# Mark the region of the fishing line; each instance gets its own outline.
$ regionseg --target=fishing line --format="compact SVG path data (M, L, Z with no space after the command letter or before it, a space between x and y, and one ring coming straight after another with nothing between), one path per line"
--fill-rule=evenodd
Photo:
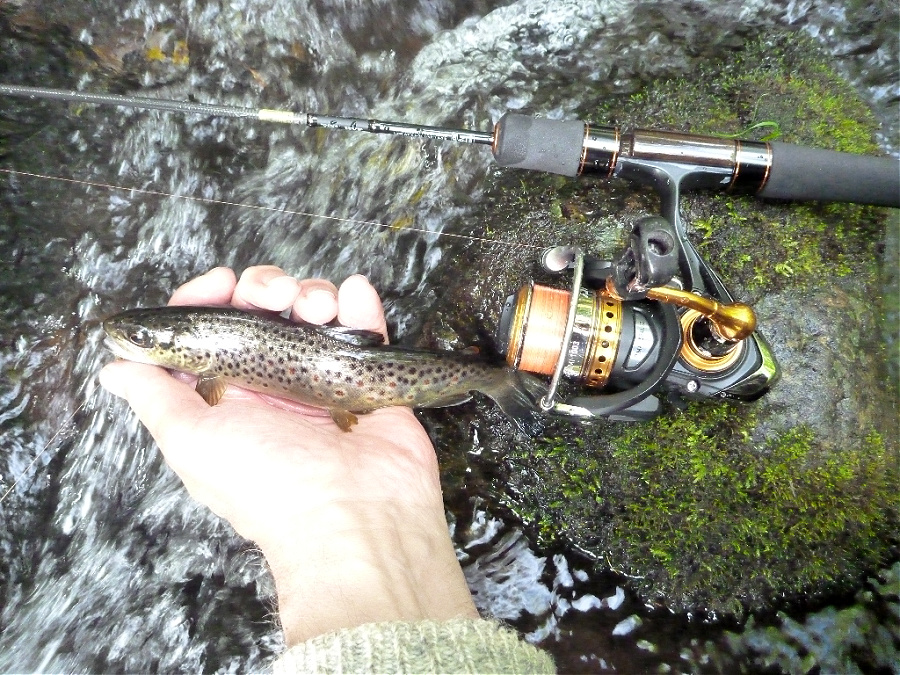
M30 470L46 452L76 415L79 412L86 406L88 400L84 400L64 421L53 435L47 442L41 450L32 460L19 476L0 498L0 503L3 503L8 496L16 487L28 474Z
M379 221L347 218L313 213L304 211L250 204L189 195L177 194L164 191L118 185L4 168L0 167L0 172L11 177L18 176L68 183L112 191L124 191L156 197L162 197L263 211L282 213L291 216L319 218L333 221L397 231L407 231L458 239L463 239L482 244L495 244L518 248L542 249L539 245L530 244L445 232L439 232L411 226L397 227ZM84 401L68 416L55 433L7 490L0 497L1 505L57 439L77 413L83 410L88 401Z
M517 248L529 248L540 250L543 246L476 236L445 232L440 232L412 226L397 227L378 221L357 219L333 216L283 208L243 203L196 196L171 193L163 191L139 188L63 177L4 168L0 168L0 172L13 176L23 176L100 188L111 191L119 190L159 197L165 197L218 205L239 207L254 210L275 212L293 216L317 218L396 231L407 231L444 237L469 240L480 244L497 244Z

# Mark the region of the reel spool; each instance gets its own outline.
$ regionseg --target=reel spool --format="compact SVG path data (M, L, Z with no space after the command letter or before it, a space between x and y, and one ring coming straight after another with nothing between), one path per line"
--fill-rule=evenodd
M563 376L582 386L600 389L612 384L615 388L644 379L650 364L659 357L661 332L640 303L625 303L602 289L594 290L582 289L578 292L573 330L564 355ZM500 347L510 367L552 377L565 345L564 335L572 292L532 283L524 286L505 303L499 329Z

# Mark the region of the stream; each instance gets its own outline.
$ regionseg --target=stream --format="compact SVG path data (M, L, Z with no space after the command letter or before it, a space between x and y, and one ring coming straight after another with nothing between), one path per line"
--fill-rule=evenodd
M421 324L418 307L441 280L439 263L455 246L451 235L481 198L492 167L490 151L477 147L231 120L0 98L0 170L0 211L0 563L0 672L242 672L263 670L283 647L271 614L272 582L258 553L225 523L192 501L127 406L98 387L95 374L111 357L102 344L98 320L125 307L163 304L175 287L215 266L279 265L297 277L324 276L338 282L357 271L366 275L384 296L393 339L412 343ZM889 4L804 0L643 1L605 0L401 0L296 2L285 0L98 0L88 3L60 0L49 14L37 3L0 1L0 81L125 93L256 108L289 109L486 130L508 109L567 119L590 103L586 96L629 97L649 78L684 75L704 61L732 58L749 38L775 29L803 31L818 40L883 124L879 143L894 155L899 148L896 9ZM746 629L734 619L679 615L645 603L614 572L596 573L577 549L541 550L518 523L488 509L482 494L446 494L454 541L479 610L515 625L532 642L553 652L561 670L588 672L729 671L724 651L706 650L703 644ZM806 626L828 608L860 607L859 593L801 609L791 620ZM484 248L482 255L501 255L511 243ZM523 231L521 244L551 245L559 242L534 241ZM860 581L860 592L880 588L880 582ZM790 658L771 667L792 670Z

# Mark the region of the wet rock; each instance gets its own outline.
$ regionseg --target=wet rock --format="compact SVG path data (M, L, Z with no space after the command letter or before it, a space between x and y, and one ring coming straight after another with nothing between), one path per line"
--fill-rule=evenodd
M770 340L783 369L782 381L757 404L697 403L682 410L671 407L654 422L630 425L599 421L590 425L549 422L541 438L511 440L490 433L506 427L488 406L471 409L454 423L438 412L423 415L438 420L454 448L479 448L468 455L467 480L488 484L497 509L508 508L545 544L561 540L595 560L597 569L621 571L648 602L718 616L777 607L788 599L821 597L846 587L889 557L898 518L897 392L886 379L879 266L885 226L896 215L888 210L850 205L770 204L722 195L690 194L682 204L693 242L739 298L757 306L760 332ZM876 152L872 114L821 60L812 44L788 35L770 37L745 50L732 64L708 66L692 80L651 82L638 94L585 114L586 118L707 132L737 132L765 120L759 135L777 130L781 140L856 152ZM541 246L574 242L600 258L616 255L632 222L657 209L655 197L631 186L498 171L468 231L480 236ZM426 334L455 333L461 343L489 342L505 295L530 278L564 287L569 280L540 272L530 248L512 246L491 258L463 251L442 261L447 272ZM452 271L464 266L465 278Z
M887 438L897 438L895 401L887 379L884 346L879 338L877 305L862 284L851 282L802 293L787 291L767 295L756 306L760 324L767 327L766 336L778 357L782 372L781 380L760 403L761 419L756 431L764 437L804 424L817 431L832 453L855 445L864 430L879 430Z

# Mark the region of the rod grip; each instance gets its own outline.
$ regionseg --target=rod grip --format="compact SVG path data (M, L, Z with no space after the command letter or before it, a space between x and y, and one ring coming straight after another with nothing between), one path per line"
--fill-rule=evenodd
M772 142L772 163L769 177L759 195L766 198L793 200L814 200L858 203L894 207L900 207L900 161L893 158L854 154L782 143Z
M492 148L493 154L498 164L505 167L529 169L571 176L576 176L579 172L585 133L585 123L581 121L562 121L537 118L521 114L505 113L495 126L495 138Z

